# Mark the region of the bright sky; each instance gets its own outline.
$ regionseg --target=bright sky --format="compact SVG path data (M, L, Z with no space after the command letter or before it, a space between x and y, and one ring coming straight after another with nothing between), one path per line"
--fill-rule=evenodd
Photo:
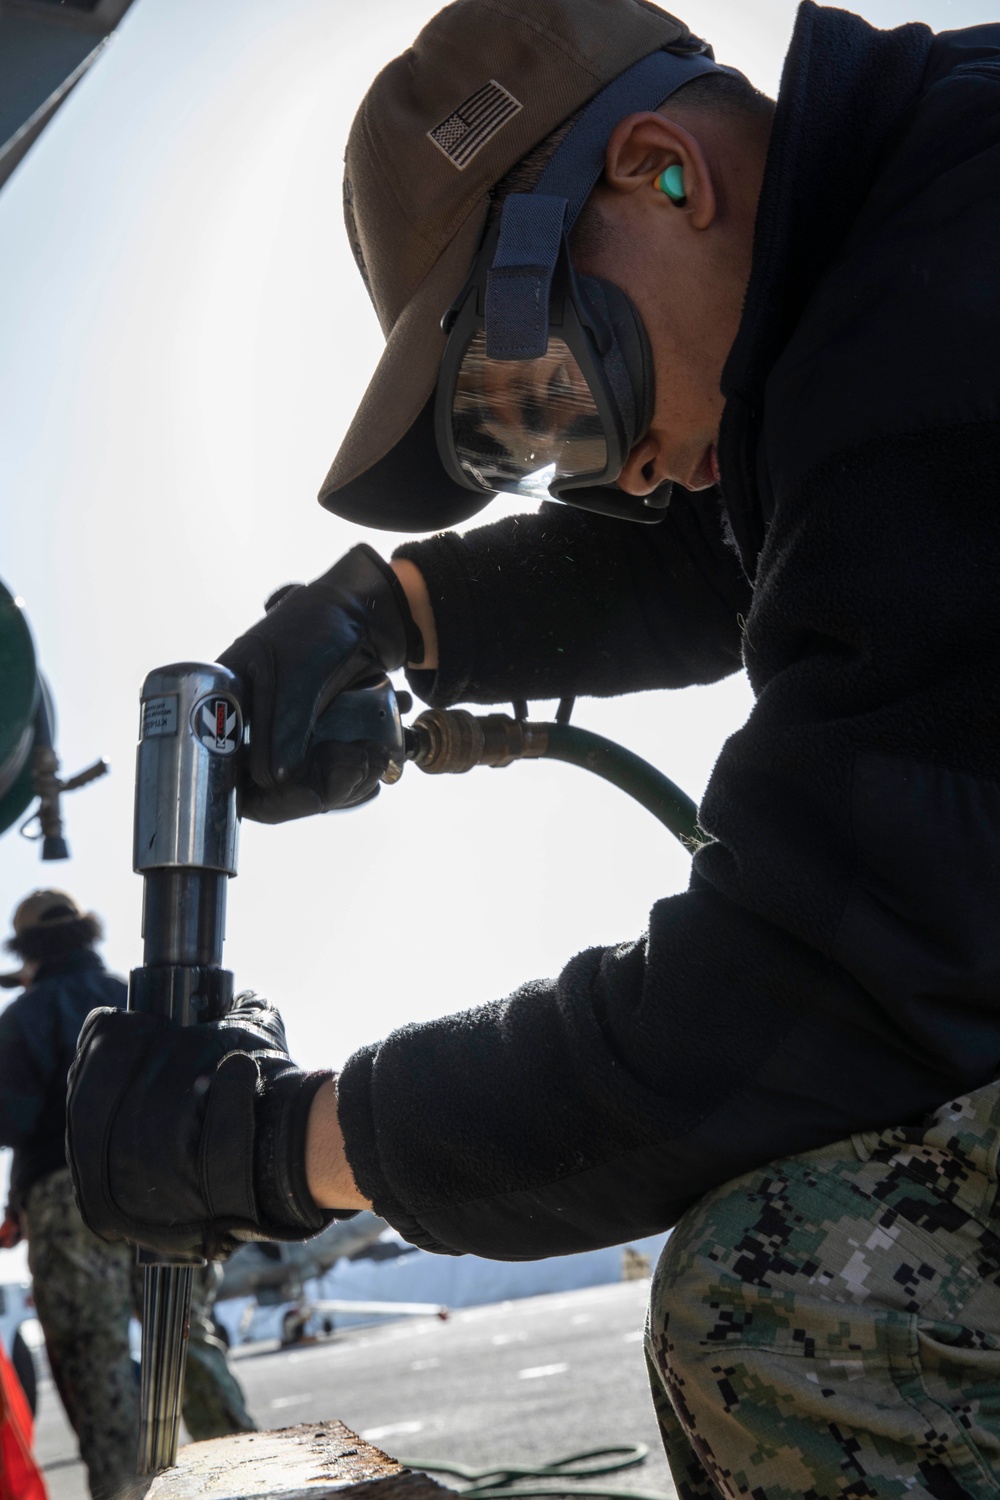
M104 753L113 775L64 803L72 861L46 865L12 830L0 846L0 922L29 888L64 884L106 919L108 964L122 973L139 960L141 880L130 871L133 763L139 686L151 667L181 658L210 659L259 614L264 598L279 583L316 576L363 535L387 552L396 541L331 518L313 499L380 352L381 336L344 238L340 204L342 151L353 113L370 80L438 8L424 0L211 0L136 0L112 47L69 100L0 196L0 577L25 600L43 667L56 691L63 770L70 774ZM239 876L230 886L227 959L239 986L259 988L283 1007L294 1055L306 1065L334 1064L393 1027L497 997L524 980L553 973L580 947L634 937L656 898L685 888L688 858L665 832L624 796L574 769L543 764L430 779L412 768L370 808L276 829L244 826ZM576 720L642 752L699 797L724 738L746 718L750 693L742 677L713 688L578 704ZM792 0L689 0L684 18L773 95L794 15ZM877 26L923 19L939 30L995 18L988 0L866 0L858 9Z

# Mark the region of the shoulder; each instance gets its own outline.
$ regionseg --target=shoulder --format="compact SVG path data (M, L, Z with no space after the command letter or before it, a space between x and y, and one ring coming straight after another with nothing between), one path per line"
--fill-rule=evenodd
M124 1006L127 998L127 986L121 979L107 971L97 955L93 955L92 961L72 964L55 970L37 981L15 1004L27 1003L39 1014L52 1009L74 1013L88 1010L100 1005Z
M1000 399L996 376L996 351L1000 338L1000 226L995 185L1000 179L1000 26L985 26L935 39L924 92L884 165L840 253L822 278L767 382L762 455L775 493L788 493L805 474L839 451L885 438L999 419Z
M118 976L105 971L97 977L97 984L104 998L104 1003L122 1008L127 1005L128 985Z
M95 954L92 961L65 976L64 988L76 1005L91 1008L97 1004L125 1007L127 997L127 985L120 977L108 971L99 956Z

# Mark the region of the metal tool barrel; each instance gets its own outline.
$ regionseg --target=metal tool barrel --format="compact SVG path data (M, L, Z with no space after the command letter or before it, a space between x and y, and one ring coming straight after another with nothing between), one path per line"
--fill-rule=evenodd
M143 1278L141 1388L142 1398L137 1472L142 1475L154 1474L176 1462L194 1268L168 1264L145 1264Z
M217 664L180 663L151 672L144 683L137 765L133 865L144 876L143 964L130 974L129 1008L166 1017L183 1026L224 1017L232 1004L232 975L222 967L227 880L237 872L236 774L243 729L237 678ZM144 1269L139 1475L147 1475L172 1465L176 1460L194 1264L139 1252Z

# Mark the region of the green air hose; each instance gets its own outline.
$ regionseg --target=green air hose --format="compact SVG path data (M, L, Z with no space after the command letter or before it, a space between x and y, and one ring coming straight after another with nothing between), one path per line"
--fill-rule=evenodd
M540 723L499 713L478 715L464 709L428 709L405 729L405 756L427 774L463 774L477 766L500 768L521 760L547 758L572 764L596 774L628 794L657 818L691 852L703 842L696 804L664 774L633 752L595 733L570 724L562 717L551 723Z
M643 1463L649 1452L647 1444L618 1445L571 1454L564 1458L536 1466L508 1465L476 1469L452 1462L401 1458L397 1461L409 1469L446 1474L469 1482L457 1493L469 1500L523 1500L527 1497L573 1497L577 1500L668 1500L667 1496L661 1492L601 1487L582 1487L560 1482L585 1479L616 1472ZM524 1481L549 1481L543 1485Z
M562 761L592 772L625 792L639 803L673 833L689 851L705 839L698 826L698 810L696 804L672 781L648 762L620 745L586 729L562 723L551 723L539 727L547 734L547 747L540 757Z

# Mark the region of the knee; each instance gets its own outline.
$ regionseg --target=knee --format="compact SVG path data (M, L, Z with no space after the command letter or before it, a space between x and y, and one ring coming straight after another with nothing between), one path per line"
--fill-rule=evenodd
M665 1386L673 1395L675 1388L681 1386L704 1354L706 1342L719 1315L718 1282L711 1272L714 1262L700 1251L700 1243L682 1230L683 1220L668 1241L660 1257L651 1285L648 1334L650 1356Z

